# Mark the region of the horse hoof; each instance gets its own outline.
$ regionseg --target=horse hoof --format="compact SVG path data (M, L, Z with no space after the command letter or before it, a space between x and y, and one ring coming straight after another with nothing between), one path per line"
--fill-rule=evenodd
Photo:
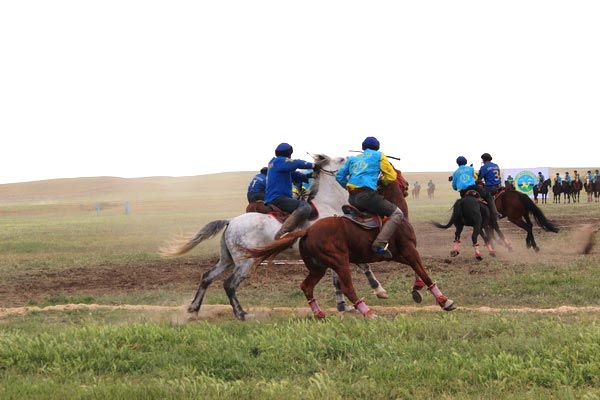
M315 318L320 319L325 319L325 313L321 310L317 311L319 312L314 312L313 314Z
M536 246L534 247L533 248L536 253L540 251L539 247Z
M352 307L349 307L345 302L342 302L337 304L337 311L340 312L353 312L357 311Z
M415 303L421 303L422 301L422 296L418 289L414 288L413 287L412 294L412 298Z
M484 258L480 255L476 255L476 259L479 261L482 261L483 259Z
M456 257L459 253L459 251L456 251L454 250L450 252L450 254L452 257Z
M382 288L378 288L374 290L374 293L378 298L383 299L388 299L389 297L386 290Z
M456 307L454 304L453 300L448 299L444 304L443 307L442 305L443 310L448 311L452 311L456 309Z

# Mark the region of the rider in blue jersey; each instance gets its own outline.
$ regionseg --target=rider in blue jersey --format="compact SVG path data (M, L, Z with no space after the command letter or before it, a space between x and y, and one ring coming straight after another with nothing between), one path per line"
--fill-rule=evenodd
M314 169L315 164L307 161L291 159L293 151L292 146L287 143L280 143L275 150L275 157L271 159L268 166L266 192L264 201L266 205L272 204L286 212L291 213L284 222L279 231L275 234L275 239L279 239L283 235L292 231L308 219L311 213L311 207L308 202L294 198L292 188L294 183L308 182L310 176L299 171L296 169Z
M479 194L481 198L485 199L488 204L488 208L490 209L490 215L494 215L495 207L492 209L491 203L493 199L491 201L486 197L488 196L485 192L483 188L478 186L476 182L477 175L473 167L467 164L467 160L464 156L460 156L455 160L459 167L458 167L450 178L453 190L459 191L461 197L464 197L467 191L474 190Z
M485 199L488 202L490 210L492 211L491 215L501 219L502 215L498 213L493 196L495 192L500 189L502 183L500 169L497 164L492 162L492 156L488 153L483 153L481 157L483 164L480 168L478 176L484 183L484 187Z
M384 186L397 179L397 172L383 153L379 151L380 143L375 137L367 137L362 144L363 153L354 156L350 156L336 175L336 180L349 191L349 203L359 209L368 211L381 216L389 216L372 245L372 250L376 253L382 255L386 258L393 258L392 254L388 249L388 242L391 237L404 218L403 212L394 204L386 199L377 192L377 184L381 172L382 175L381 181Z
M268 169L267 167L263 167L258 174L255 175L250 182L247 189L247 199L250 204L255 201L264 200L265 196L266 184L267 173Z

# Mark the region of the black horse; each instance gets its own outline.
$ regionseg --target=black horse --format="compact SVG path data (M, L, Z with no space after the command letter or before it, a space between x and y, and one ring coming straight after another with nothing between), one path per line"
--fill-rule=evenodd
M553 196L553 203L561 203L562 185L556 183L552 186Z
M479 248L478 237L481 236L491 256L495 258L496 254L491 242L494 235L494 229L493 222L490 217L490 212L488 207L478 198L477 192L473 191L468 191L463 198L456 200L452 209L452 215L448 223L444 224L432 221L433 225L442 229L446 229L453 225L455 226L454 244L451 252L451 256L457 256L460 251L460 239L464 226L469 226L473 227L471 239L475 254L475 256L478 260L482 260L482 256Z
M571 198L573 191L573 189L571 183L566 181L567 180L562 180L561 185L561 191L562 189L564 203L571 203Z
M533 190L534 197L534 201L537 205L538 201L538 196L540 196L542 205L547 203L547 197L549 190L550 185L551 187L551 181L550 179L546 179L541 183L534 185Z

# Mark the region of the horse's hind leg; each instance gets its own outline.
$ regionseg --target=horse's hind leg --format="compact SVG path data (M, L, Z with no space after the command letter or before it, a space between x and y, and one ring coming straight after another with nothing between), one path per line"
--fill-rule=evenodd
M197 291L192 301L188 307L187 312L193 314L198 314L204 297L207 289L211 285L214 280L227 270L232 268L234 265L232 261L226 262L221 258L217 264L207 271L202 275L201 282Z
M236 289L247 276L249 269L253 263L254 259L246 259L244 260L239 260L232 275L224 281L223 286L231 304L235 317L240 320L245 320L247 313L243 309L236 295Z
M346 304L344 295L341 289L341 284L340 286L339 278L336 272L332 270L332 280L335 290L336 303L337 311L342 312L351 312L355 310Z
M378 298L385 299L389 297L386 290L382 286L378 280L375 276L369 264L365 263L360 263L356 265L363 271L367 278L371 288L373 289L374 293Z
M321 267L314 265L309 266L309 265L305 260L305 264L310 272L309 273L301 284L300 287L304 294L312 311L314 316L318 318L324 318L325 314L320 308L314 296L314 288L323 277L326 271L326 267Z

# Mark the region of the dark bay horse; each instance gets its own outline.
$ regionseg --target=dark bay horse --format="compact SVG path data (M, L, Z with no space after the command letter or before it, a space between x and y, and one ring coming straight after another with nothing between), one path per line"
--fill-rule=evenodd
M571 203L571 199L573 190L571 183L570 183L563 179L561 182L561 190L563 195L563 199L564 203Z
M537 252L539 249L533 235L533 225L530 216L531 213L535 220L540 227L546 231L557 233L560 229L547 219L539 207L537 207L529 196L516 190L505 190L495 194L495 203L499 212L511 222L526 231L526 244L527 248L532 248Z
M465 226L471 226L473 229L471 239L475 254L476 259L482 260L483 258L479 248L478 239L481 235L485 245L488 249L490 256L495 257L496 253L491 242L494 230L493 223L490 217L490 212L488 207L477 198L477 192L473 190L467 192L463 198L457 199L452 208L452 214L448 223L444 224L432 221L433 226L443 229L448 229L451 225L455 225L454 244L450 255L454 257L460 253L460 240L461 234Z
M555 183L556 184L552 185L553 199L553 203L561 203L562 185Z
M541 199L541 203L546 205L547 201L547 198L549 190L549 188L551 185L551 181L550 179L546 179L541 183L539 183L533 186L534 203L537 204L538 202L538 195Z
M330 267L339 277L343 294L353 303L354 307L366 317L374 316L373 312L357 294L352 282L350 263L370 263L384 260L383 256L375 254L371 249L371 244L380 229L366 229L344 216L334 216L321 219L306 229L292 232L286 236L266 246L246 249L248 256L256 260L255 265L278 254L291 246L299 239L299 248L301 256L309 273L300 286L315 317L324 318L325 314L318 305L314 295L314 289ZM405 218L388 243L393 256L392 260L410 266L423 281L442 309L449 311L456 309L453 301L443 294L426 271L416 247L416 237L412 225Z
M571 196L574 204L575 202L579 203L580 201L580 192L582 191L583 185L581 180L577 179L576 179L571 182L572 192Z
M573 199L573 203L579 203L579 197L583 188L583 184L580 179L576 179L572 181L571 182L571 198Z

